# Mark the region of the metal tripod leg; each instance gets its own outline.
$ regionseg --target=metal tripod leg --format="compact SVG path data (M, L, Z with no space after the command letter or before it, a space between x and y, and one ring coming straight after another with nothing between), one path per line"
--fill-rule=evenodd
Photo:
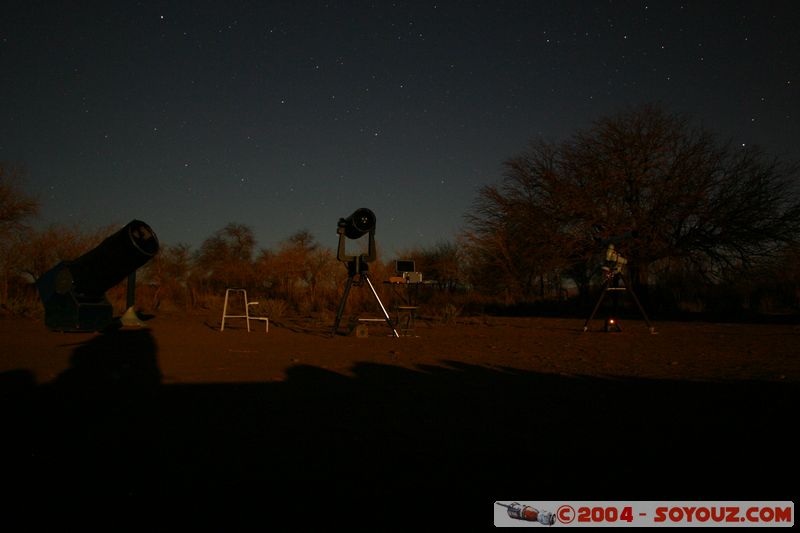
M588 331L589 324L594 318L605 296L608 282L604 281L602 288L601 294L591 314L587 319L584 324L583 330L584 332Z
M655 334L655 329L652 325L644 309L637 296L629 284L626 276L622 276L623 281L627 290L632 296L644 319L649 329L651 334Z
M641 313L651 334L655 334L655 329L652 325L643 307L634 291L632 289L626 276L619 274L622 279L625 286L623 287L608 287L609 284L609 280L604 281L600 297L597 302L591 314L584 324L583 330L584 332L588 331L589 324L594 318L604 299L606 292L611 291L624 291L629 292Z
M363 276L366 280L374 296L379 304L381 309L383 312L386 322L389 327L393 331L394 337L399 338L399 334L392 323L390 317L380 299L368 275L364 272Z
M346 303L351 287L353 283L353 276L349 276L346 283L342 299L338 308L336 317L332 332L333 337L337 334L342 316Z
M352 286L354 276L349 276L346 283L342 299L340 302L332 332L333 337L337 334L342 316L344 311L349 293ZM381 301L367 273L363 271L360 275L362 279L366 280L368 285L370 288L382 311L387 324L393 332L394 337L399 338L399 335L396 329L392 323L389 315Z

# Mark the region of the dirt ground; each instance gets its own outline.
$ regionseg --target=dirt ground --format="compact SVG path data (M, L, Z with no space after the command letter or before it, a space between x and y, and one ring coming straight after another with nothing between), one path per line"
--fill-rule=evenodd
M369 323L368 338L359 337L343 322L338 335L333 337L330 323L308 319L274 319L267 334L264 322L251 321L249 333L243 319L229 319L221 333L218 313L192 315L174 314L146 317L147 332L153 337L162 384L272 382L285 380L290 368L303 364L351 376L355 365L366 362L414 370L426 365L448 367L455 363L498 369L516 369L546 374L626 378L647 378L714 382L744 380L800 382L800 325L767 325L655 322L653 335L642 320L621 321L623 332L603 333L601 320L592 321L588 332L583 332L584 319L467 317L446 325L433 320L418 319L414 335L392 338L392 332L384 322ZM27 369L39 384L51 382L68 369L74 350L97 341L100 333L66 333L49 331L39 320L0 318L0 334L4 347L0 371Z
M267 334L261 322L229 321L222 333L219 314L187 315L174 313L148 317L146 328L125 328L101 334L51 332L38 320L0 317L0 395L6 430L3 455L13 474L5 477L18 502L110 499L117 506L199 516L223 510L302 514L313 508L339 521L387 520L394 524L441 515L443 506L451 505L479 526L491 525L494 500L732 500L797 499L797 439L793 431L800 388L800 325L770 325L655 322L655 335L639 320L622 321L623 332L604 333L598 320L584 333L582 319L465 317L450 325L419 319L414 336L392 338L386 324L370 324L368 338L331 334L331 324L309 319L274 319Z

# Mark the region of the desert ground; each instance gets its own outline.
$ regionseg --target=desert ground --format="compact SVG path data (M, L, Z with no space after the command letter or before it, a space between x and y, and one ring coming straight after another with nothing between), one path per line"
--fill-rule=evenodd
M120 328L101 333L54 333L37 320L0 316L0 394L2 398L4 483L14 494L12 507L35 502L76 502L75 509L102 501L139 515L149 511L196 518L215 511L257 511L268 524L271 517L314 513L330 521L388 526L428 519L468 518L480 526L491 525L494 500L796 500L798 472L796 425L800 372L800 326L793 324L729 324L654 321L655 335L640 320L623 320L623 332L604 333L598 320L584 333L582 318L463 317L451 323L419 319L413 336L393 338L385 324L371 323L368 337L331 333L331 323L310 318L273 319L267 334L263 322L229 321L221 333L219 311L202 314L165 313L146 318L146 328Z

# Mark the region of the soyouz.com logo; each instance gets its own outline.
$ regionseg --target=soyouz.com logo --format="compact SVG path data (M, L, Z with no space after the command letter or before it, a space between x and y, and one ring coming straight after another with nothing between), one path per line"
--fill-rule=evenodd
M794 526L794 503L790 501L639 501L621 502L599 501L582 501L502 502L498 501L494 507L494 525L498 527L548 526L555 525L565 527L624 527L628 526L647 527L691 526L696 527L750 527L755 526L790 527Z

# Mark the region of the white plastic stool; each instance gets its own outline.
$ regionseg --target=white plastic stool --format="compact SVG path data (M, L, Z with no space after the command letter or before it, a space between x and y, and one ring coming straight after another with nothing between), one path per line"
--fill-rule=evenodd
M250 320L259 320L265 322L265 333L269 333L269 318L264 316L250 316L250 306L259 305L258 301L248 302L247 297L246 289L227 289L226 291L223 309L222 322L220 331L224 331L225 321L228 318L245 318L247 322L247 329L250 333ZM244 314L242 315L227 313L228 309L229 297L231 292L241 292L244 300Z
M249 320L257 320L265 322L265 333L269 333L269 318L265 316L253 316L249 314L249 306L259 305L259 301L247 302L248 310Z

